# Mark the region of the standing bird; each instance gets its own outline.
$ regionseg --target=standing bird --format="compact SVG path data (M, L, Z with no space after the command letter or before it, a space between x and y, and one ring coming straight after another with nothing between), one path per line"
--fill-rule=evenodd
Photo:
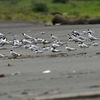
M22 55L12 50L10 50L10 54L14 57L17 57Z
M26 50L27 49L31 46L28 44L27 44L23 46Z
M82 42L81 43L80 42L78 46L81 48L89 48L89 46Z
M37 54L43 53L43 51L36 49L35 52Z
M23 35L25 39L32 39L32 37L27 34L23 33L21 34Z
M68 47L70 46L66 45L65 49L69 51L75 51L76 49L77 48Z
M5 37L0 39L0 43L1 47L5 45L5 44L9 44L9 40L8 42L7 39Z
M43 51L47 51L51 48L49 46L47 47L43 46Z
M36 45L38 42L37 38L33 38L31 41L32 43Z
M51 35L52 40L53 39L57 39L57 37L52 34Z
M52 46L51 48L51 52L55 53L56 52L61 52L61 50L57 50L56 48Z
M20 41L24 44L32 44L32 42L26 39L23 39Z
M6 55L0 54L0 58L4 58L5 56Z
M76 35L72 34L71 36L68 34L70 37L69 36L69 41L74 41L75 43L78 42L82 42L86 40L82 39L81 39L83 37L80 36L81 38L79 38L80 37Z
M55 48L60 47L60 46L61 45L57 44L53 43L55 44L50 45Z
M89 29L88 29L87 33L90 32L90 33L94 33L94 31L93 31Z
M99 39L95 37L90 33L92 32L88 32L88 37L91 41L95 40Z
M72 31L72 34L76 35L80 35L81 34L77 31Z
M92 46L98 46L99 44L100 43L94 42L93 41Z
M66 44L66 42L62 42L59 40L55 40L54 42L61 46L64 46L62 45Z
M45 45L51 43L51 42L44 39L42 41L43 45Z
M47 32L42 31L39 33L43 35Z
M22 46L22 42L18 40L13 40L12 48L17 48Z
M33 51L34 50L38 50L40 48L38 46L34 45L30 45L29 50Z

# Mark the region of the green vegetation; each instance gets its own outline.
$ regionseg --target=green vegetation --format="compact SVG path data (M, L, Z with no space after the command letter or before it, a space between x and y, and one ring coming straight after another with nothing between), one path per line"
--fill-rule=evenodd
M52 0L53 3L65 3L69 2L69 0Z
M100 10L100 0L0 0L0 20L26 20L36 22L46 22L51 21L51 20L53 17L55 13L61 13L64 17L69 18L79 18L85 16L87 16L91 18L98 17L100 17L99 8Z
M42 2L38 3L40 2L38 2L36 3L35 4L32 8L33 8L32 11L35 12L33 11L38 12L47 12L47 14L49 9L46 4Z

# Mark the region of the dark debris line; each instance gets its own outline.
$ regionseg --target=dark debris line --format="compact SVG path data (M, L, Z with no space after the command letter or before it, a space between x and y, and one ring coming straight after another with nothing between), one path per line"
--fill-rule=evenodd
M35 58L39 58L44 57L50 58L61 57L67 57L74 56L78 56L82 55L80 56L85 55L88 53L86 52L82 52L80 53L74 54L62 53L58 53L46 55L28 55L24 56L22 55L17 57L7 56L4 58L0 58L0 60L4 60L17 59L22 59L33 58L31 59ZM99 51L98 53L97 51L96 55L100 55Z
M37 97L32 100L100 100L100 91L96 92L90 92L80 93L66 94L57 95L48 97L43 96L45 97Z
M0 60L4 60L15 59L21 59L34 58L46 57L50 58L59 57L66 57L80 55L86 55L87 53L86 52L82 52L82 53L75 54L71 54L71 55L67 53L58 53L46 55L25 55L27 56L22 55L17 57L7 56L4 58L0 58Z

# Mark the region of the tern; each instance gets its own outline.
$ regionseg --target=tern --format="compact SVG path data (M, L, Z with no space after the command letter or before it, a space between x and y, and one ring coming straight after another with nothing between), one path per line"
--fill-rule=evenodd
M65 49L69 51L75 51L76 49L77 48L68 47L70 46L66 45Z
M25 39L32 39L32 37L27 34L23 33L21 34L23 35Z
M39 50L35 50L35 53L38 54L43 53L43 51Z
M87 33L90 32L90 33L94 33L94 31L93 31L89 29L88 29Z
M78 46L81 48L89 48L89 46L82 42L81 43L80 42Z
M12 46L12 48L19 48L21 46Z
M65 42L61 42L60 40L55 40L54 42L61 46L62 46L66 43Z
M43 38L42 43L45 45L51 43L51 42L44 39Z
M54 44L56 43L52 44L52 47L56 48L61 46L58 44Z
M0 58L4 58L5 56L6 55L0 54Z
M43 39L38 37L36 37L37 41L41 43Z
M70 41L74 41L75 43L78 42L82 42L86 41L79 38L72 35L70 39L68 40Z
M55 53L56 52L61 52L61 50L58 50L53 47L51 47L51 52Z
M43 35L47 32L42 31L39 33Z
M9 40L8 42L6 38L1 38L0 41L0 45L3 46L6 44L9 44Z
M92 35L91 36L91 32L88 32L88 37L91 41L95 40L99 39L97 38Z
M26 39L23 39L21 40L23 44L32 44L32 42Z
M94 42L93 41L92 46L98 46L99 44L100 43Z
M38 46L34 45L30 45L29 50L33 51L34 50L38 50L40 48Z
M57 39L57 37L52 34L51 35L52 40L53 39Z
M14 40L13 42L13 46L17 47L21 47L22 46L22 42L18 40Z
M43 50L43 51L47 51L51 48L49 47L45 47L44 45Z
M25 49L29 48L30 46L31 45L27 44L23 46Z
M72 34L76 35L80 35L81 34L77 31L72 31Z
M32 43L36 45L38 42L37 38L33 38L31 41Z
M80 35L76 35L77 38L83 40L84 40L86 39L87 38Z
M10 54L14 57L17 57L22 55L12 50L10 50Z

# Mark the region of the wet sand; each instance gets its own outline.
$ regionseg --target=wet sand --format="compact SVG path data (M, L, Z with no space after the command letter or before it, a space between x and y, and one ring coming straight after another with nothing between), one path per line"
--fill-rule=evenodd
M21 54L23 56L13 59L10 54L10 50L13 48L9 45L4 45L5 50L0 50L0 53L4 54L7 56L4 58L0 58L0 74L4 74L6 76L0 78L0 100L32 100L38 97L48 97L66 94L80 93L84 93L89 92L89 93L94 92L99 92L100 90L100 45L95 47L91 47L86 49L82 49L78 47L78 43L70 42L69 43L67 34L71 33L72 30L76 30L80 32L89 28L95 32L93 35L99 38L100 38L100 25L75 25L69 26L71 25L59 26L45 26L42 24L25 23L21 22L17 23L16 22L10 23L12 22L2 23L4 22L0 23L0 32L4 33L6 37L10 40L12 40L12 36L13 34L17 35L18 40L23 38L22 33L26 33L34 37L38 37L48 39L46 40L51 40L50 35L51 33L55 35L61 40L65 42L70 46L77 48L77 50L73 52L73 51L69 52L65 49L65 45L61 47L57 48L62 51L58 53L52 53L51 51L47 51L41 54L36 54L27 49L24 49L23 47L15 49L12 49ZM47 32L43 35L40 34L41 30ZM44 73L42 72L48 70L52 71L49 73ZM41 47L44 45L40 44L38 45ZM100 43L100 40L95 41L99 43ZM87 42L85 43L89 44L92 42ZM13 73L17 73L14 76ZM7 65L10 64L11 66Z

